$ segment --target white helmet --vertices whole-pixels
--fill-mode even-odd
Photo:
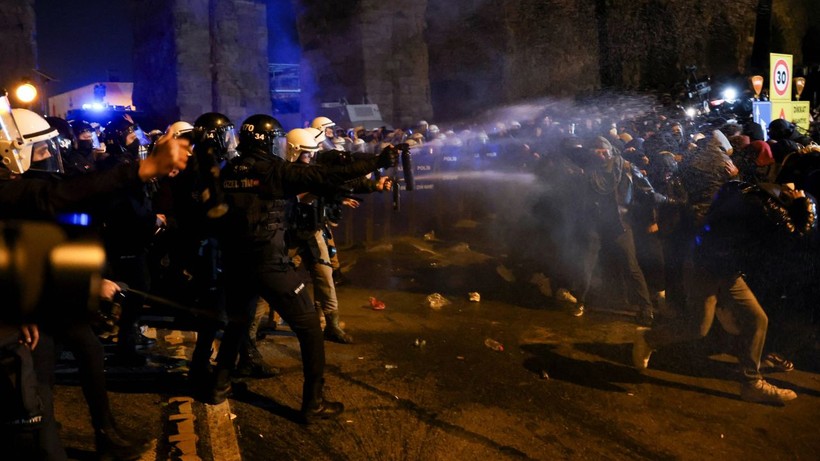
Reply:
[[[316,153],[319,149],[319,143],[316,139],[314,134],[310,132],[311,128],[305,129],[296,128],[288,132],[286,136],[287,146],[287,151],[286,160],[290,162],[296,161],[303,152]]]
[[[428,132],[432,134],[436,134],[440,131],[438,126],[436,125],[429,125],[428,128]]]
[[[309,127],[304,129],[311,134],[314,138],[317,144],[317,145],[321,145],[327,138],[324,131],[313,127]]]
[[[311,124],[311,128],[314,128],[323,131],[327,128],[335,126],[335,124],[331,119],[322,116],[314,118]]]
[[[194,127],[190,123],[183,121],[177,121],[167,127],[165,134],[171,133],[174,138],[184,138],[189,140],[193,140],[193,133]]]
[[[14,173],[21,174],[30,169],[54,172],[63,172],[62,162],[57,141],[59,134],[56,128],[50,126],[48,122],[41,116],[27,109],[15,108],[10,111],[11,118],[19,132],[19,139],[2,139],[5,137],[0,135],[0,153],[2,157],[3,164]]]

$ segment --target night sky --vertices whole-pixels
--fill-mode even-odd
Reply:
[[[109,81],[109,71],[112,77],[119,77],[119,81],[132,81],[132,46],[133,40],[128,13],[128,1],[96,0],[69,1],[61,0],[35,0],[39,68],[44,73],[60,81],[49,83],[48,94],[57,94],[98,81]]]
[[[118,81],[132,81],[133,37],[129,15],[129,2],[124,0],[82,0],[76,1],[54,0],[35,0],[39,69],[44,73],[59,80],[49,83],[48,94],[54,95],[98,81],[108,81],[110,77],[118,77]],[[284,63],[298,63],[300,54],[293,10],[290,0],[268,0],[269,46],[269,57],[271,62]]]

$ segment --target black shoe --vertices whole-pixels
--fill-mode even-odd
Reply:
[[[150,442],[145,442],[130,440],[121,434],[114,428],[107,428],[95,430],[95,442],[98,459],[102,461],[130,461],[139,459],[145,453],[150,449]]]
[[[335,327],[331,325],[327,325],[324,331],[324,339],[329,341],[338,343],[343,344],[351,344],[354,342],[352,337],[340,328]]]
[[[118,352],[108,360],[108,365],[110,366],[134,368],[143,367],[147,365],[147,359],[146,357],[135,352]]]
[[[262,379],[274,377],[280,375],[280,370],[274,367],[270,367],[263,363],[257,362],[248,362],[244,363],[240,363],[232,375],[239,377],[256,378]]]
[[[353,342],[353,338],[349,335],[345,333],[341,326],[339,315],[338,311],[333,311],[325,313],[326,325],[324,331],[324,339],[344,344],[349,344]]]
[[[277,330],[277,323],[271,323],[259,328],[256,334],[256,340],[261,341],[265,339],[269,335],[274,335]]]
[[[302,422],[305,424],[310,424],[316,421],[333,418],[344,412],[344,405],[340,402],[333,402],[322,399],[322,401],[314,408],[303,409],[301,412]]]
[[[228,399],[231,394],[231,371],[223,368],[215,372],[212,384],[202,396],[202,402],[214,405],[218,405]]]

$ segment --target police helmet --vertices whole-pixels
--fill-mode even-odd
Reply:
[[[71,126],[73,132],[75,136],[87,131],[90,132],[95,132],[94,128],[87,122],[83,120],[73,120],[69,122]]]
[[[243,150],[261,150],[272,155],[282,157],[279,140],[286,134],[280,122],[268,114],[256,114],[247,118],[242,124],[239,135],[239,143]]]
[[[139,146],[146,146],[151,143],[147,136],[139,126],[132,118],[129,114],[123,114],[117,116],[106,124],[105,129],[105,143],[108,145],[117,146],[125,149],[126,147],[135,143]],[[129,142],[128,139],[132,133],[136,136]]]
[[[319,149],[319,142],[316,138],[315,134],[308,130],[315,130],[310,128],[304,129],[299,128],[291,130],[287,134],[287,153],[286,160],[292,162],[296,161],[303,152],[316,153]]]
[[[317,144],[320,145],[325,142],[327,138],[324,131],[313,127],[309,127],[304,129],[313,136]]]
[[[77,147],[81,149],[100,149],[101,145],[95,129],[91,124],[83,120],[73,120],[69,122],[71,126]],[[89,133],[86,136],[85,133]]]
[[[335,126],[335,124],[332,120],[327,117],[318,117],[314,118],[311,124],[311,127],[317,129],[324,131],[327,128]]]
[[[10,113],[19,132],[21,140],[12,142],[7,141],[1,142],[0,154],[3,158],[3,164],[13,172],[19,174],[26,172],[30,169],[53,172],[62,172],[62,161],[58,144],[59,134],[58,130],[50,125],[47,120],[30,110],[15,107]]]
[[[64,119],[57,117],[47,116],[45,119],[51,127],[55,128],[59,134],[59,138],[57,141],[62,155],[67,157],[74,145],[75,137],[73,130],[69,122]]]
[[[221,159],[228,159],[236,156],[237,139],[233,122],[226,116],[220,113],[214,112],[210,112],[201,115],[194,121],[193,142],[195,143],[207,140],[211,140],[217,143],[219,148],[219,155]]]
[[[175,138],[180,138],[187,139],[191,141],[193,140],[193,135],[194,127],[190,123],[183,121],[178,121],[173,123],[166,129],[165,134],[171,134]]]

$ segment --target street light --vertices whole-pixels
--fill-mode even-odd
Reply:
[[[794,78],[794,82],[795,90],[797,98],[795,98],[799,101],[805,86],[805,78],[803,77],[796,77],[798,78]]]
[[[26,82],[17,87],[15,91],[15,95],[20,102],[27,104],[33,101],[37,96],[37,90],[35,86],[30,83]]]

